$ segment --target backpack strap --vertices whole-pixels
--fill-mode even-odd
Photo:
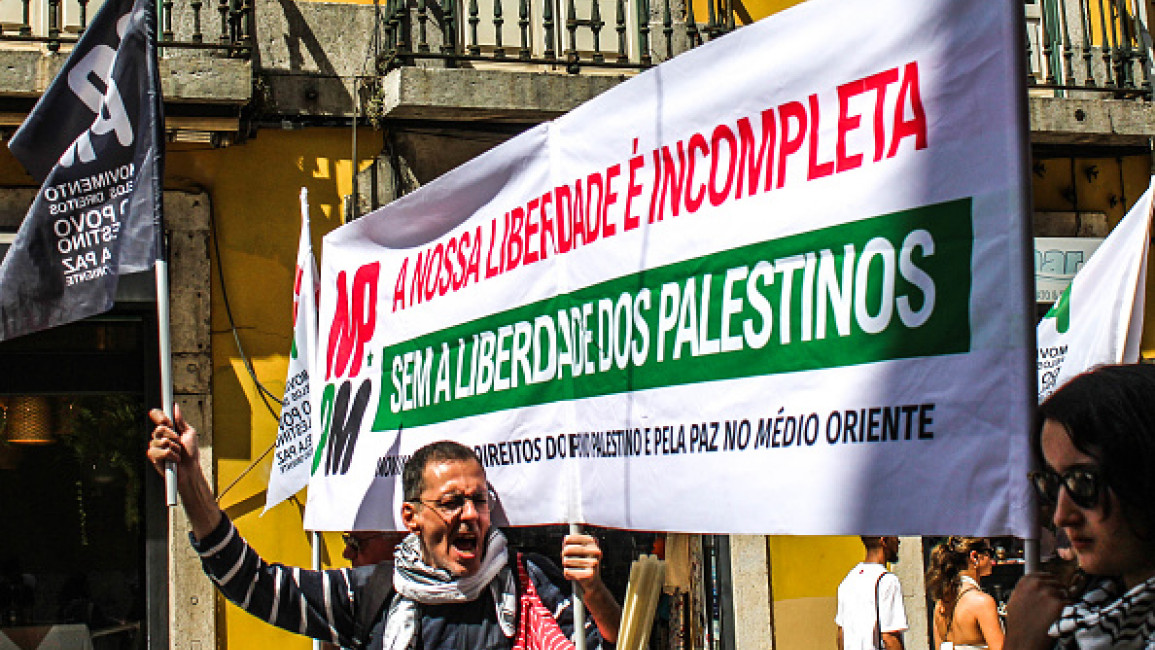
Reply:
[[[368,580],[360,589],[357,600],[358,606],[354,622],[354,630],[353,639],[357,648],[363,648],[368,644],[370,635],[377,621],[381,619],[381,614],[390,598],[395,592],[393,588],[393,567],[391,563],[382,562],[376,565]]]
[[[880,583],[883,577],[891,572],[885,571],[876,579],[875,590],[876,630],[878,635],[876,642],[876,647],[880,650],[884,650],[885,648],[882,635],[880,613]]]

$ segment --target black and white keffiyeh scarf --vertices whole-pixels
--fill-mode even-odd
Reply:
[[[430,566],[423,560],[420,539],[416,534],[409,534],[397,548],[394,561],[394,586],[398,595],[391,604],[383,633],[383,650],[408,650],[415,647],[418,625],[418,604],[442,604],[470,602],[477,599],[485,588],[490,588],[496,610],[497,620],[503,632],[510,639],[516,632],[517,598],[517,578],[509,568],[506,538],[497,528],[490,528],[487,533],[480,571],[475,574],[456,579],[446,570]]]
[[[1125,592],[1122,584],[1119,580],[1105,579],[1093,585],[1080,600],[1064,608],[1060,617],[1049,630],[1050,636],[1057,638],[1056,648],[1064,650],[1077,648],[1081,650],[1155,650],[1155,576]]]

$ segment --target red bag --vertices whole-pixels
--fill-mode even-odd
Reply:
[[[573,650],[575,645],[564,633],[551,613],[543,604],[524,566],[523,557],[519,552],[517,559],[518,576],[521,594],[519,601],[519,624],[513,650]]]

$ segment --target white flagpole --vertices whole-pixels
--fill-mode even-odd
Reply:
[[[309,535],[313,545],[313,570],[317,571],[321,570],[321,533],[315,530]],[[300,214],[308,217],[308,188],[300,187]],[[357,147],[355,139],[353,146],[353,182],[357,183]],[[313,376],[312,356],[315,343],[308,350],[308,375],[312,382]],[[321,641],[314,638],[313,643],[313,650],[321,650]],[[357,128],[357,120],[353,117],[353,136],[356,140]],[[308,398],[312,401],[313,397],[312,390]],[[297,336],[297,332],[293,330],[293,336]],[[358,193],[353,189],[353,194]],[[309,268],[305,271],[312,272]]]
[[[322,570],[321,561],[321,552],[323,540],[319,532],[313,531],[310,536],[312,547],[312,568],[317,571]],[[308,211],[307,188],[302,187],[300,193],[300,198],[302,215],[307,215]],[[309,365],[310,381],[312,380],[313,370],[311,362],[312,358],[313,348],[311,347],[308,352],[310,361]],[[313,650],[321,650],[322,646],[322,642],[317,639],[313,639]],[[310,402],[312,399],[312,393],[310,393]],[[354,168],[354,177],[356,171]]]
[[[312,561],[312,569],[316,571],[322,570],[322,549],[323,539],[321,535],[318,531],[312,531],[310,534]],[[302,217],[308,217],[308,209],[307,188],[302,187],[300,193],[300,198]],[[313,374],[312,362],[312,354],[314,350],[314,346],[310,346],[309,351],[299,351],[303,354],[308,354],[310,382]],[[322,650],[323,642],[318,639],[313,639],[312,644],[313,650]],[[310,393],[310,402],[312,399],[312,393]],[[311,269],[306,269],[307,272],[311,272]],[[294,330],[294,338],[296,333]]]
[[[152,185],[157,258],[154,265],[157,305],[157,319],[162,409],[175,426],[175,416],[173,392],[170,299],[168,265],[168,249],[164,229],[163,204],[164,144],[165,140],[163,108],[163,101],[159,95],[161,91],[157,69],[159,55],[156,45],[156,39],[160,29],[160,8],[158,2],[153,12],[150,37],[147,49],[146,63],[149,67],[149,77],[156,85],[151,90],[155,110],[152,127],[155,162],[153,166]],[[177,506],[177,479],[175,462],[165,462],[165,481],[166,505]]]
[[[158,236],[160,250],[155,264],[158,330],[162,407],[164,412],[175,425],[172,373],[169,291],[167,254],[162,231]],[[165,482],[166,502],[167,506],[177,506],[176,465],[170,461],[165,463]]]
[[[574,642],[576,650],[586,650],[585,621],[585,607],[580,592],[580,588],[576,580],[571,582],[573,597]],[[582,530],[580,524],[574,523],[569,523],[569,532],[572,536],[582,534]]]
[[[567,463],[567,482],[569,535],[582,535],[582,528],[580,523],[583,519],[581,508],[581,501],[580,476],[574,462]],[[586,650],[585,622],[586,614],[584,602],[580,587],[577,581],[573,580],[571,584],[573,607],[573,641],[576,650]]]
[[[1022,137],[1018,144],[1019,175],[1018,184],[1020,191],[1018,206],[1021,211],[1018,234],[1024,252],[1031,250],[1034,235],[1032,227],[1033,203],[1033,181],[1030,169],[1031,154],[1029,109],[1025,89],[1025,81],[1020,73],[1018,85],[1020,89],[1016,96],[1016,117]],[[1039,570],[1039,544],[1040,530],[1037,514],[1038,510],[1032,489],[1028,497],[1028,506],[1036,513],[1030,516],[1030,537],[1024,540],[1024,571],[1029,574]],[[1034,257],[1028,253],[1020,261],[1020,271],[1025,279],[1019,301],[1024,314],[1032,314],[1036,304]],[[1016,25],[1013,31],[1016,46],[1012,59],[1017,70],[1023,70],[1027,64],[1025,56],[1027,29],[1025,12],[1014,11]],[[1037,327],[1032,326],[1036,318],[1027,317],[1022,319],[1023,335],[1031,346],[1023,348],[1025,367],[1035,368],[1037,360]],[[1036,373],[1028,373],[1028,396],[1036,396],[1038,387]],[[1030,399],[1027,412],[1032,412],[1038,404],[1034,399]]]
[[[310,536],[312,547],[312,568],[317,571],[321,571],[321,550],[322,538],[319,532],[313,531]],[[317,639],[313,639],[312,644],[313,650],[321,650],[322,646],[322,642]]]

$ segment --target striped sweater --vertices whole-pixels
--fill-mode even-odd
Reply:
[[[227,598],[245,611],[282,629],[346,647],[379,648],[384,616],[374,625],[369,639],[356,639],[354,630],[358,603],[369,599],[361,595],[375,567],[315,571],[266,562],[248,545],[227,516],[222,516],[220,524],[202,540],[190,539],[201,560],[205,572]],[[426,650],[506,649],[512,646],[498,625],[490,592],[487,588],[478,599],[468,603],[421,606],[420,647]],[[552,614],[566,634],[572,634],[572,611],[569,598],[569,585],[556,565],[540,555],[525,556],[526,570],[544,605]],[[613,647],[603,643],[592,619],[586,619],[587,648]]]

